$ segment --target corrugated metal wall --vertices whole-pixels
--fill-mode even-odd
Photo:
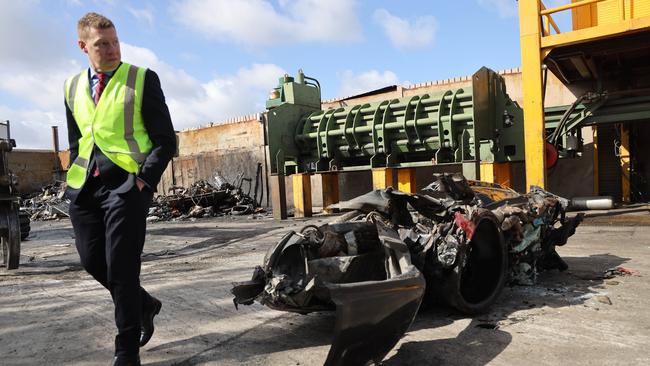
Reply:
[[[582,6],[573,9],[572,14],[574,30],[586,28],[599,25],[611,24],[619,22],[621,18],[621,5],[624,9],[626,19],[638,18],[650,16],[650,0],[607,0]],[[578,2],[583,0],[572,0],[573,3]]]

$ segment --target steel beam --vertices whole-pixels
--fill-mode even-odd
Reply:
[[[398,190],[404,192],[412,193],[416,193],[416,168],[403,168],[397,170],[398,180]]]
[[[272,204],[273,212],[273,218],[283,220],[287,219],[287,210],[286,195],[285,180],[285,176],[280,174],[275,175],[270,175],[271,191]]]
[[[546,184],[546,167],[544,150],[545,144],[544,115],[542,89],[542,66],[543,56],[541,48],[540,32],[541,28],[540,11],[540,1],[519,1],[519,7],[521,51],[522,57],[522,71],[524,122],[526,181],[526,188],[535,185],[545,188]]]
[[[650,25],[650,16],[623,20],[615,23],[603,24],[592,27],[572,31],[548,36],[544,37],[541,41],[541,47],[550,51],[553,47],[570,45],[579,43],[583,43],[623,34],[646,30]],[[520,16],[522,7],[527,6],[533,6],[536,4],[523,4],[526,2],[520,2]],[[533,3],[533,1],[528,1],[525,3]],[[523,20],[520,17],[520,22]]]
[[[311,174],[307,173],[292,174],[294,207],[294,218],[308,217],[312,216],[311,182]]]
[[[339,175],[335,171],[330,173],[324,173],[320,174],[321,178],[322,193],[323,207],[323,211],[327,213],[332,213],[327,208],[328,206],[339,202]]]
[[[393,185],[393,168],[373,168],[372,171],[372,179],[373,189],[383,189]]]
[[[485,162],[481,163],[480,170],[480,180],[493,183],[497,183],[508,187],[513,188],[513,183],[512,163],[508,162],[504,163],[491,163]]]

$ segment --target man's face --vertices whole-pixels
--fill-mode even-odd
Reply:
[[[121,55],[119,42],[115,28],[98,29],[90,27],[86,39],[80,39],[78,43],[81,50],[88,55],[92,67],[98,72],[105,72],[115,70],[118,66],[121,60]]]

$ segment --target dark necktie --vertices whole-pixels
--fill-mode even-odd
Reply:
[[[97,76],[99,80],[97,84],[95,86],[95,96],[94,100],[95,104],[97,104],[104,89],[106,85],[107,79],[107,75],[103,73],[97,73]]]
[[[97,73],[98,78],[99,80],[97,84],[95,86],[95,96],[94,100],[95,104],[97,104],[104,89],[106,85],[106,83],[107,75],[103,73]],[[96,177],[100,175],[100,171],[96,165],[93,171],[92,176]]]

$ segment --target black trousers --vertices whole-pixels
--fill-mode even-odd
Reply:
[[[151,297],[140,285],[141,256],[144,243],[146,227],[146,217],[153,193],[147,189],[140,191],[135,185],[129,190],[123,193],[115,193],[105,187],[98,177],[89,177],[76,200],[70,204],[69,212],[75,235],[75,243],[83,268],[110,292],[115,306],[115,321],[118,331],[115,341],[115,356],[131,356],[139,354],[139,342],[143,306],[147,306],[152,302]]]

